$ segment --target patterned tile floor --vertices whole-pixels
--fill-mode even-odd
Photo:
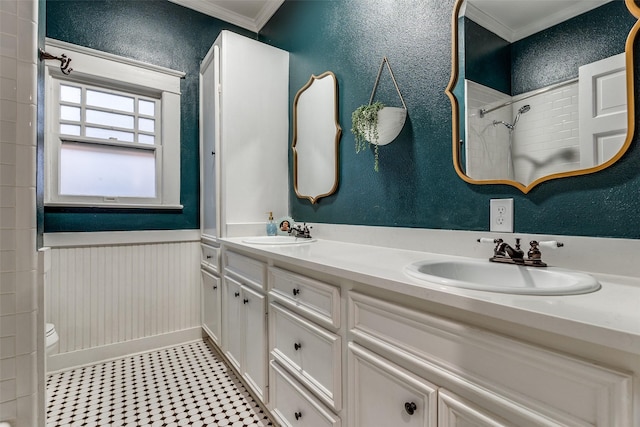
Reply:
[[[230,369],[225,365],[216,351],[206,342],[202,341],[139,355],[50,375],[47,381],[47,427],[70,426],[226,426],[235,427],[272,425],[271,421]]]

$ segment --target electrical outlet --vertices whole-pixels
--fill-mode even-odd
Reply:
[[[490,232],[506,232],[513,233],[513,228],[514,218],[513,199],[490,199]]]

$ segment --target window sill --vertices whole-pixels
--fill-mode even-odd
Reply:
[[[182,210],[185,206],[181,204],[151,204],[105,203],[100,204],[94,203],[70,202],[45,202],[44,207],[78,208],[112,209],[133,209],[168,210]]]

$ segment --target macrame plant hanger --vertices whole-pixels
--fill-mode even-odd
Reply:
[[[394,75],[389,62],[385,55],[382,60],[376,79],[372,93],[370,98],[369,105],[373,104],[373,101],[380,79],[383,68],[386,63],[388,69],[393,83],[402,103],[404,109],[407,110],[407,108]]]

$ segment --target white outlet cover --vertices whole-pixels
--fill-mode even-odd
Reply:
[[[490,232],[506,232],[511,233],[513,232],[514,216],[513,199],[490,199]]]

